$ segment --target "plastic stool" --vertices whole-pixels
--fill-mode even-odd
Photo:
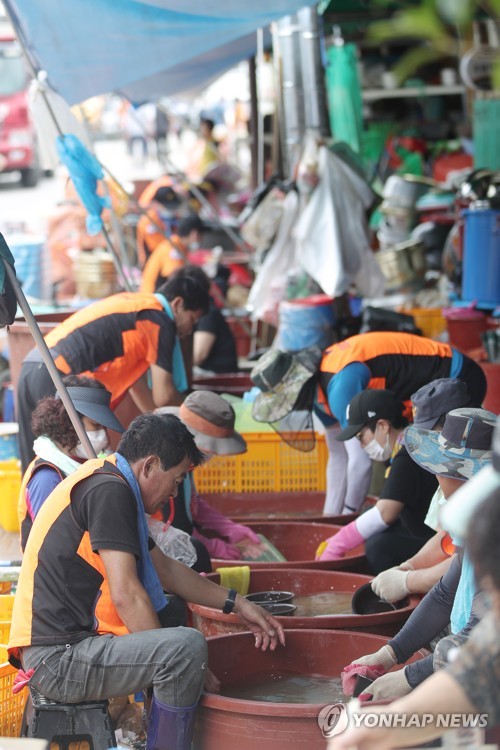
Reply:
[[[75,704],[60,703],[44,697],[35,689],[30,687],[30,697],[28,701],[26,714],[26,736],[46,739],[59,745],[59,750],[69,750],[71,743],[78,741],[86,741],[89,745],[91,750],[100,750],[117,747],[115,736],[108,710],[108,701],[101,701],[83,702]]]

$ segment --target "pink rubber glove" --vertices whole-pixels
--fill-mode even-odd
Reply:
[[[324,561],[335,560],[342,558],[346,552],[363,543],[365,540],[357,528],[355,520],[349,524],[345,526],[336,534],[328,539],[326,548],[319,554],[315,559]]]
[[[239,549],[233,545],[219,538],[206,538],[195,529],[191,532],[193,537],[201,541],[205,546],[211,558],[230,560],[241,560],[241,553]]]
[[[19,669],[14,679],[12,689],[12,693],[16,694],[22,691],[29,683],[30,678],[34,675],[35,671],[34,669],[29,669],[26,673],[23,669]]]
[[[196,523],[203,528],[212,530],[225,537],[233,544],[239,542],[244,539],[249,539],[256,544],[260,543],[260,539],[250,528],[240,524],[235,523],[218,511],[211,507],[208,503],[198,496],[196,505],[191,507],[196,507],[195,516]]]

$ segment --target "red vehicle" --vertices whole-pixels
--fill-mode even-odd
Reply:
[[[3,24],[0,19],[0,174],[4,172],[21,171],[21,182],[24,187],[34,187],[39,181],[41,174],[34,126],[29,114],[28,99],[29,78],[26,65],[20,45],[16,40],[8,24]]]

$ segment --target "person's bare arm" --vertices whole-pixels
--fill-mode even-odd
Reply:
[[[147,375],[143,375],[133,386],[129,387],[129,392],[135,404],[142,413],[154,410],[155,407],[152,394],[147,384]]]
[[[416,570],[424,568],[429,568],[440,563],[449,558],[442,548],[442,541],[447,532],[439,531],[430,539],[426,543],[415,555],[400,566],[403,570],[408,565],[407,569],[412,569]]]
[[[215,334],[205,331],[195,331],[194,335],[193,356],[193,364],[199,366],[204,362],[209,355],[215,343],[216,339]]]
[[[400,514],[404,507],[403,503],[396,500],[386,499],[381,498],[377,501],[376,505],[384,522],[387,524],[392,524],[398,519]]]
[[[154,629],[162,627],[148,595],[137,576],[137,569],[135,557],[129,553],[115,550],[101,549],[99,553],[105,568],[109,584],[112,601],[121,619],[130,632],[136,632]]]
[[[154,565],[163,588],[187,601],[222,610],[227,597],[227,589],[218,585],[195,572],[185,565],[163,554],[159,548],[155,547],[150,553]],[[257,606],[238,594],[235,601],[234,612],[239,618],[254,635],[256,648],[274,650],[279,642],[284,646],[285,640],[284,631],[279,623],[265,610]]]
[[[437,714],[449,714],[472,713],[476,711],[458,682],[444,671],[440,670],[426,680],[408,695],[386,706],[366,706],[366,712],[375,713],[406,715],[408,722],[413,713],[425,718],[425,726],[419,727],[410,726],[393,728],[366,726],[350,729],[329,741],[327,750],[390,750],[394,748],[414,746],[425,742],[444,734],[443,728],[436,728]]]
[[[152,391],[152,399],[154,404],[154,408],[164,406],[177,406],[181,404],[185,398],[185,394],[180,393],[175,387],[172,374],[161,368],[156,365],[151,365]]]

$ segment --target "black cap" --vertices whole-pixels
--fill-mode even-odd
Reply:
[[[367,389],[354,396],[347,408],[346,413],[348,421],[348,426],[337,435],[336,439],[340,441],[345,441],[351,439],[357,434],[372,420],[385,419],[390,420],[396,418],[401,417],[404,409],[403,404],[391,390]]]

